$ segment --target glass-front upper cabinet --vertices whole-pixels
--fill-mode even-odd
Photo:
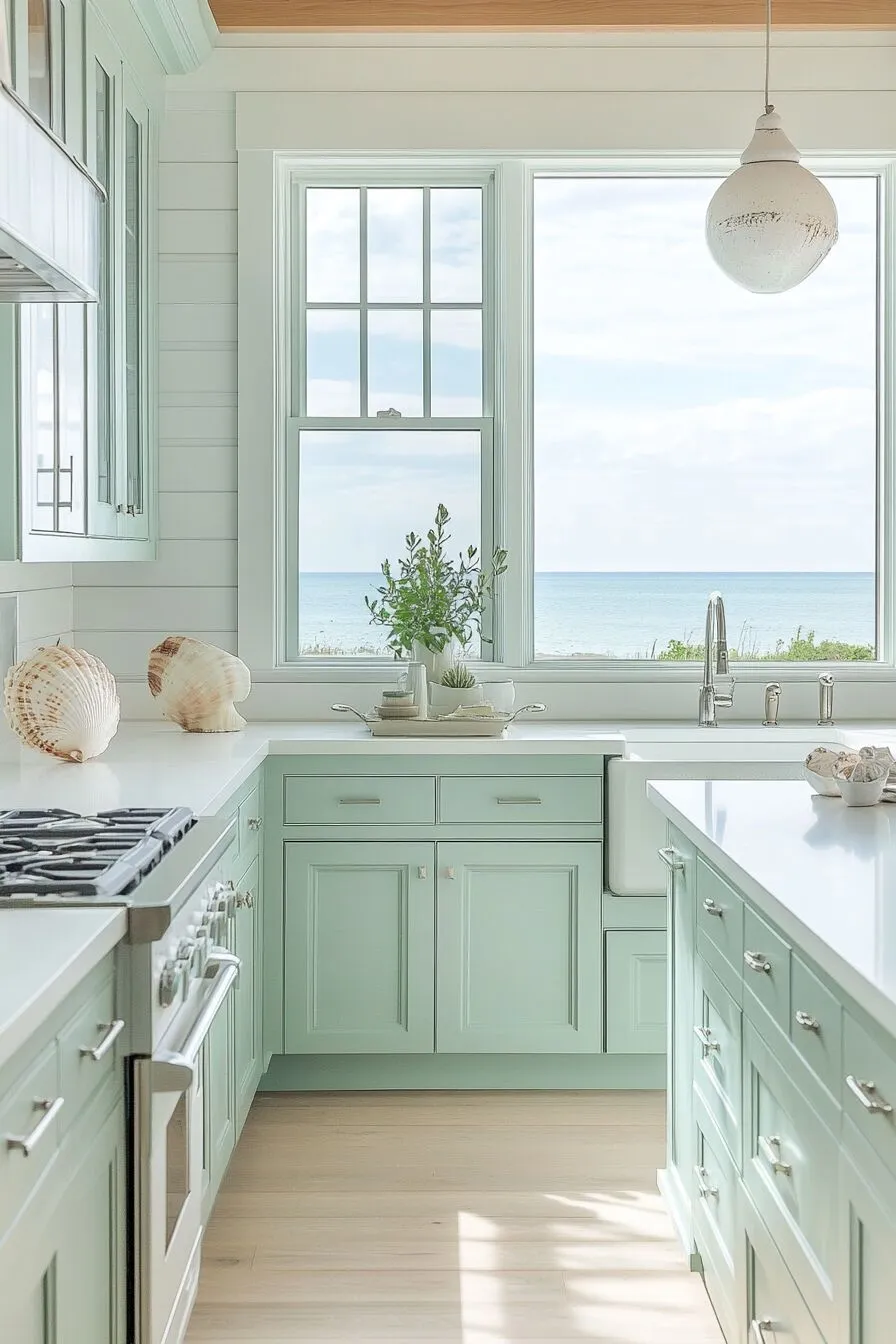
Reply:
[[[148,298],[149,259],[148,167],[147,150],[149,111],[137,88],[125,72],[123,119],[123,170],[122,193],[123,221],[123,322],[122,349],[124,368],[123,444],[120,465],[123,534],[137,538],[147,538],[148,532],[147,490],[149,408],[147,390],[149,385]]]

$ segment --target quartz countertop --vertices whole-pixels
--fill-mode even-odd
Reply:
[[[896,1037],[896,805],[882,804],[867,808],[847,808],[841,799],[816,796],[804,781],[662,781],[648,783],[648,797],[726,877],[777,924],[796,950],[802,950],[885,1029]]]
[[[6,909],[0,922],[0,1069],[125,935],[127,927],[126,909]]]
[[[618,730],[588,723],[544,722],[518,723],[510,726],[504,739],[420,739],[372,738],[361,723],[338,722],[256,723],[235,734],[188,734],[168,723],[124,722],[102,757],[80,764],[59,761],[19,745],[10,733],[0,740],[0,809],[56,807],[87,814],[119,807],[186,806],[199,815],[213,815],[269,755],[483,756],[622,753],[626,741]]]

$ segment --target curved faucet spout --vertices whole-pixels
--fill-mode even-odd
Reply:
[[[721,592],[715,591],[709,595],[706,615],[703,682],[699,695],[698,726],[717,727],[716,708],[721,707],[731,707],[733,703],[734,678],[730,674],[725,608]],[[726,691],[716,689],[715,677],[724,677],[729,684]]]

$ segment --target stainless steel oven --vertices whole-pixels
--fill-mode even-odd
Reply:
[[[131,1204],[133,1272],[133,1344],[181,1344],[198,1287],[201,1245],[204,1160],[203,1147],[203,1047],[216,1017],[225,1010],[240,970],[239,958],[224,949],[214,947],[203,953],[199,974],[182,973],[182,1003],[159,1046],[147,1057],[133,1057],[130,1063],[132,1195]],[[185,955],[172,961],[193,963],[197,950],[181,948]]]

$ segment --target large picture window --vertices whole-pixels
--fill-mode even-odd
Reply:
[[[425,533],[440,502],[449,507],[455,547],[508,547],[510,564],[471,658],[559,672],[631,661],[663,668],[701,658],[706,597],[717,588],[725,595],[732,657],[743,664],[891,661],[895,633],[886,622],[893,526],[882,505],[894,448],[886,439],[882,298],[892,272],[885,168],[822,173],[840,211],[840,241],[817,271],[791,293],[760,297],[738,288],[715,267],[703,237],[706,207],[722,176],[704,170],[607,171],[518,162],[459,168],[294,171],[289,180],[290,247],[284,304],[288,347],[280,629],[281,662],[314,666],[389,657],[382,628],[371,627],[364,599],[376,591],[381,560],[401,555],[407,532]]]

